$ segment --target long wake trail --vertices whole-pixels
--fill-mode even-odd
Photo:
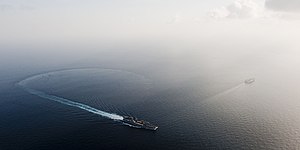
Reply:
[[[41,91],[36,90],[29,88],[28,88],[21,82],[19,82],[18,85],[20,85],[23,89],[31,94],[38,96],[42,98],[48,99],[62,104],[78,108],[101,116],[104,117],[115,120],[123,120],[123,117],[119,115],[102,111],[87,105],[77,102],[72,101],[68,99],[60,97],[53,95],[48,94]]]
[[[216,100],[221,97],[232,92],[233,92],[238,89],[244,86],[246,84],[244,83],[240,83],[236,85],[227,89],[216,94],[207,98],[200,102],[203,103],[211,101]]]

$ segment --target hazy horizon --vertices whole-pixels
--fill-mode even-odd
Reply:
[[[298,149],[300,140],[299,95],[298,86],[300,82],[300,28],[300,0],[125,0],[112,0],[108,1],[98,0],[0,0],[0,119],[0,150],[22,149],[138,149],[142,146],[146,149]],[[123,124],[123,115],[129,115],[152,122],[160,127],[154,133],[131,129]],[[23,80],[28,80],[29,85],[17,86]],[[253,83],[248,84],[245,80],[254,78]]]

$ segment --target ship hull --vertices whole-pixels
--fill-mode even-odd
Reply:
[[[136,128],[149,130],[156,131],[158,128],[158,126],[153,125],[148,122],[142,121],[144,120],[139,120],[135,118],[126,116],[122,116],[125,118],[122,121],[122,123],[131,127]]]

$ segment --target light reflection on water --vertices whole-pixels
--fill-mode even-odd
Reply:
[[[86,148],[120,149],[124,148],[137,149],[142,146],[149,149],[296,149],[300,147],[300,120],[298,116],[300,105],[298,87],[300,80],[297,57],[284,57],[277,55],[259,56],[254,54],[249,57],[225,56],[219,55],[214,56],[210,55],[198,61],[187,55],[185,59],[158,59],[158,61],[125,67],[116,71],[107,69],[74,69],[70,71],[53,72],[32,82],[30,86],[46,92],[84,103],[99,109],[120,114],[130,114],[159,125],[159,130],[155,133],[134,130],[93,114],[54,103],[29,94],[13,85],[30,74],[35,74],[42,71],[36,70],[25,75],[1,82],[1,102],[2,106],[0,110],[1,118],[1,144],[6,149],[24,147],[24,149],[53,148],[65,147],[63,149]],[[244,80],[253,77],[257,80],[251,85],[243,84]],[[238,60],[230,59],[231,63],[227,63],[228,58],[237,57]],[[136,64],[133,59],[131,64]]]

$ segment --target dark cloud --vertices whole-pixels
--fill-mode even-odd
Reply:
[[[278,11],[289,11],[300,12],[300,0],[266,0],[265,7],[266,5],[266,8]]]

